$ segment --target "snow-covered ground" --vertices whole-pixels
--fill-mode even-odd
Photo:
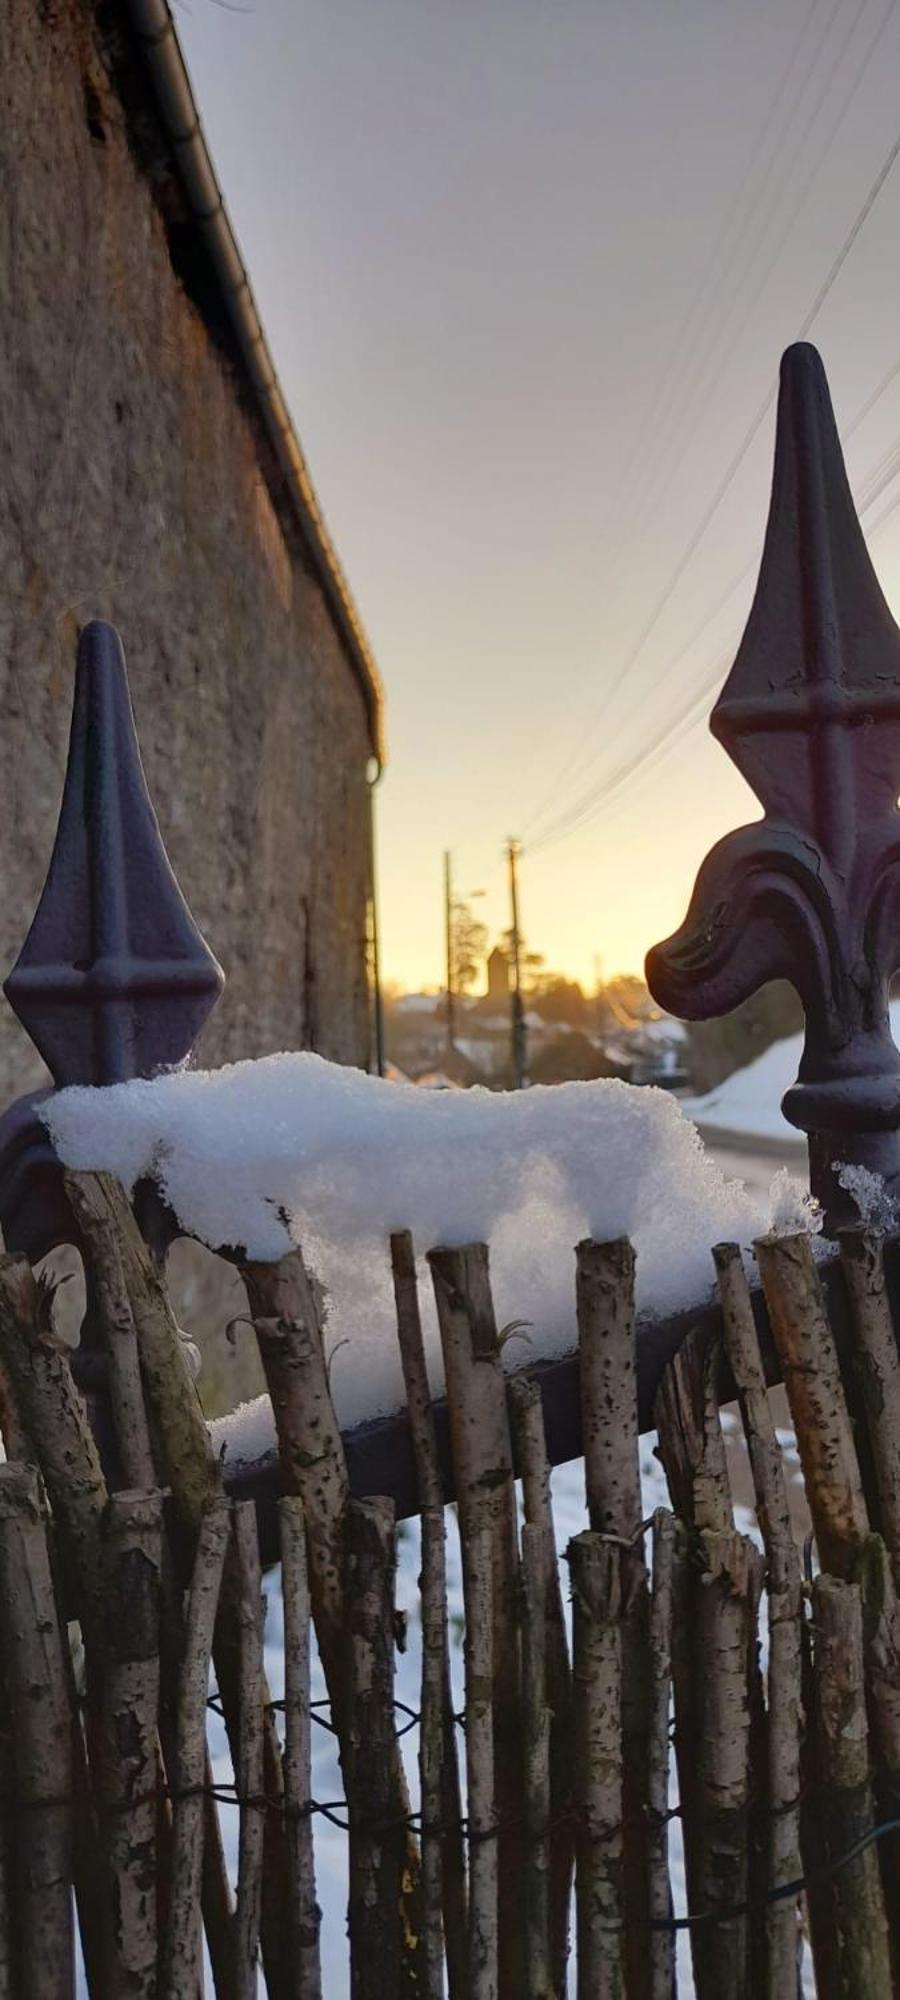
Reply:
[[[803,1047],[803,1036],[799,1034],[775,1042],[753,1063],[736,1072],[704,1097],[681,1100],[684,1113],[701,1127],[705,1136],[713,1137],[717,1131],[743,1136],[750,1140],[776,1141],[801,1153],[805,1145],[802,1135],[785,1120],[781,1111],[781,1099],[797,1078]],[[891,1033],[900,1046],[900,1004],[899,1000],[890,1003]]]

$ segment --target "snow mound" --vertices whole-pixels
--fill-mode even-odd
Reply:
[[[299,1241],[327,1296],[329,1345],[348,1338],[335,1359],[333,1389],[340,1419],[345,1425],[402,1401],[387,1241],[391,1231],[409,1228],[420,1255],[436,1245],[488,1240],[498,1323],[529,1321],[532,1357],[563,1351],[574,1342],[574,1245],[582,1236],[631,1236],[638,1254],[638,1305],[661,1313],[709,1297],[712,1283],[711,1244],[730,1238],[747,1245],[772,1219],[764,1204],[722,1174],[675,1101],[666,1092],[606,1080],[503,1093],[483,1090],[428,1092],[402,1082],[386,1082],[306,1053],[277,1055],[211,1072],[181,1071],[102,1089],[68,1088],[40,1107],[59,1156],[69,1167],[112,1171],[130,1189],[143,1175],[155,1178],[185,1231],[215,1248],[242,1246],[252,1259],[274,1260]],[[426,1268],[423,1264],[423,1313],[436,1393],[442,1385]],[[511,1356],[520,1367],[526,1355],[518,1341]]]
[[[780,1140],[801,1150],[805,1144],[801,1134],[784,1119],[781,1110],[782,1097],[797,1079],[803,1047],[803,1035],[797,1034],[774,1043],[752,1063],[735,1072],[704,1097],[682,1101],[685,1113],[711,1134],[720,1131],[760,1138]],[[900,1001],[893,1001],[890,1007],[891,1034],[900,1047]]]

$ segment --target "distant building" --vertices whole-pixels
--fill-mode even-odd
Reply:
[[[510,963],[508,953],[499,945],[493,948],[487,959],[487,999],[497,1003],[509,1001],[510,992]]]

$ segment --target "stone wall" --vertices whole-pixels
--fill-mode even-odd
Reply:
[[[34,909],[49,859],[63,777],[77,629],[91,616],[111,618],[123,632],[143,759],[166,845],[191,910],[227,973],[226,994],[205,1032],[199,1054],[210,1063],[307,1044],[336,1059],[364,1064],[369,1048],[364,939],[369,850],[366,768],[371,745],[363,690],[335,627],[274,464],[157,127],[152,98],[118,6],[95,7],[78,0],[0,0],[0,977],[14,961]],[[0,1103],[43,1080],[40,1062],[0,1001]]]

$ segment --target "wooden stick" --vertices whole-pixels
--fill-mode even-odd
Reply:
[[[838,1359],[807,1235],[763,1238],[754,1246],[798,1441],[808,1500],[823,1569],[840,1578],[851,1575],[855,1555],[869,1528],[857,1458],[841,1382]]]
[[[30,1264],[21,1256],[0,1257],[0,1347],[36,1453],[53,1512],[62,1568],[82,1625],[88,1663],[89,1697],[98,1680],[105,1639],[103,1592],[103,1524],[107,1500],[106,1486],[83,1402],[72,1379],[67,1352],[56,1339],[46,1315],[41,1316],[39,1296]]]
[[[802,1602],[800,1568],[792,1532],[783,1462],[771,1414],[744,1264],[737,1244],[720,1244],[713,1249],[723,1321],[725,1350],[738,1393],[755,1491],[757,1512],[768,1564],[769,1637],[767,1765],[768,1886],[769,1890],[801,1876],[800,1825],[802,1704],[801,1622]],[[797,1942],[797,1908],[794,1900],[786,1898],[769,1904],[766,1920],[766,2000],[781,2000],[795,1977]]]
[[[8,1701],[14,1722],[13,1759],[18,1815],[15,1886],[21,1952],[14,1985],[17,2000],[70,2000],[74,1992],[72,1917],[72,1720],[68,1704],[61,1641],[35,1471],[25,1466],[0,1465],[0,1614]]]
[[[669,1726],[671,1691],[671,1647],[676,1523],[672,1514],[660,1508],[653,1516],[652,1592],[650,1622],[651,1696],[648,1748],[648,1808],[650,1827],[648,1846],[648,1913],[651,1920],[665,1921],[673,1914],[668,1862],[669,1771],[670,1767]],[[653,1930],[650,1940],[649,2000],[672,2000],[675,1974],[674,1936],[671,1931]]]
[[[729,1533],[733,1525],[731,1499],[716,1383],[718,1355],[714,1344],[698,1330],[689,1333],[663,1374],[654,1404],[654,1422],[659,1436],[659,1449],[675,1511],[684,1522],[698,1530]]]
[[[157,1985],[157,1813],[160,1604],[162,1553],[162,1496],[159,1492],[127,1491],[111,1495],[106,1526],[106,1605],[109,1635],[100,1724],[99,1787],[111,1890],[110,1958],[104,1989],[112,2000],[155,2000]]]
[[[569,1920],[574,1859],[574,1824],[570,1809],[573,1801],[573,1760],[571,1671],[551,1500],[550,1471],[545,1436],[542,1401],[538,1385],[523,1372],[510,1378],[507,1393],[516,1477],[521,1479],[525,1522],[543,1531],[545,1552],[545,1650],[546,1698],[550,1713],[550,1956],[553,1991],[564,1989],[569,1951]]]
[[[322,2000],[319,1942],[320,1916],[316,1898],[311,1805],[310,1682],[310,1603],[307,1572],[305,1529],[302,1502],[295,1496],[284,1496],[278,1502],[284,1615],[285,1715],[284,1783],[291,1889],[289,1915],[293,1962],[296,1969],[296,2000]]]
[[[345,1615],[345,1544],[349,1507],[349,1483],[340,1433],[331,1400],[318,1305],[300,1250],[296,1250],[274,1264],[248,1263],[241,1265],[278,1433],[283,1485],[303,1501],[307,1538],[309,1584],[315,1626],[345,1773],[355,1767],[348,1756],[350,1703]],[[421,1870],[417,1841],[408,1833],[403,1881],[405,1977],[418,1981],[422,1958]],[[390,1758],[393,1820],[401,1821],[409,1815],[408,1791],[396,1736]],[[266,1885],[271,1871],[267,1852]],[[267,1760],[267,1788],[272,1780]]]
[[[588,1512],[592,1530],[617,1537],[630,1545],[622,1555],[622,1639],[625,1933],[626,1972],[629,1992],[645,1992],[650,1976],[648,1801],[648,1742],[650,1721],[649,1588],[643,1548],[634,1316],[635,1254],[628,1239],[603,1243],[586,1240],[576,1246],[576,1295]]]
[[[551,2000],[553,1989],[550,1973],[549,1924],[549,1831],[550,1811],[549,1710],[546,1703],[546,1546],[543,1528],[525,1523],[522,1532],[521,1578],[522,1594],[523,1780],[525,1826],[527,1837],[523,1886],[527,2000]]]
[[[394,1682],[393,1634],[395,1561],[394,1509],[391,1500],[379,1498],[351,1504],[349,1515],[349,1560],[347,1590],[351,1715],[348,1741],[349,1853],[349,1926],[352,2000],[394,2000],[394,1995],[417,1990],[409,1977],[403,1932],[404,1880],[408,1831],[396,1815],[392,1771],[395,1738],[393,1710]]]
[[[235,2000],[255,2000],[257,1989],[257,1960],[259,1945],[264,1836],[266,1816],[264,1804],[263,1617],[262,1586],[254,1502],[246,1501],[232,1506],[232,1536],[236,1565],[240,1581],[240,1754],[236,1773],[240,1812],[238,1880],[234,1928],[235,1944]]]
[[[90,1284],[106,1347],[109,1391],[117,1448],[128,1487],[151,1489],[156,1478],[143,1395],[137,1337],[119,1249],[117,1212],[108,1200],[104,1177],[86,1173],[67,1172],[63,1176],[65,1191],[84,1240]]]
[[[206,1710],[212,1642],[230,1526],[228,1505],[220,1499],[211,1507],[201,1527],[190,1595],[178,1711],[178,1732],[174,1774],[174,1793],[172,1878],[168,1930],[164,1944],[160,1984],[161,2000],[195,2000],[200,1969],[200,1895],[204,1817],[203,1796],[205,1780]]]
[[[490,1525],[493,1544],[493,1582],[492,1586],[495,1790],[499,1820],[500,1978],[502,1991],[521,1992],[524,1974],[521,1911],[517,1887],[523,1870],[521,1729],[516,1591],[518,1560],[514,1480],[505,1384],[490,1285],[487,1246],[477,1244],[458,1249],[434,1249],[429,1254],[445,1367],[451,1437],[463,1544],[476,1526]]]
[[[464,1540],[464,1559],[467,1569],[465,1652],[466,1707],[466,1758],[468,1801],[470,1912],[470,2000],[499,2000],[498,1871],[498,1843],[496,1839],[493,1724],[493,1614],[494,1540],[492,1528],[474,1526]]]
[[[849,1294],[855,1341],[855,1360],[862,1382],[862,1404],[872,1449],[878,1493],[881,1532],[890,1553],[900,1584],[900,1356],[887,1292],[881,1242],[870,1232],[850,1231],[840,1237],[841,1260]]]
[[[812,1588],[815,1635],[816,1735],[820,1780],[819,1817],[829,1861],[841,1861],[873,1824],[873,1805],[869,1774],[863,1660],[861,1597],[857,1586],[820,1574]],[[838,1962],[841,2000],[886,2000],[892,1989],[889,1947],[877,1849],[870,1845],[852,1860],[844,1862],[831,1879],[830,1900]]]
[[[422,1523],[423,1678],[421,1744],[423,1758],[428,1734],[428,1792],[439,1782],[438,1810],[444,1830],[439,1850],[422,1840],[423,1888],[426,1900],[425,1949],[434,1980],[437,1949],[435,1919],[430,1913],[438,1880],[442,1900],[444,1943],[450,2000],[466,2000],[468,1973],[467,1900],[458,1753],[451,1679],[445,1580],[444,1500],[421,1323],[414,1245],[409,1232],[397,1232],[389,1238],[399,1343],[419,1491]],[[433,1719],[435,1657],[440,1658],[442,1721],[439,1759]],[[425,1778],[423,1770],[423,1825],[430,1824],[424,1808]]]
[[[748,1894],[748,1820],[750,1784],[748,1673],[752,1608],[756,1600],[756,1573],[760,1559],[747,1537],[705,1530],[699,1538],[703,1568],[696,1600],[695,1668],[698,1684],[698,1731],[695,1743],[696,1783],[693,1794],[696,1909],[705,1913],[741,1904]],[[740,1917],[697,1926],[691,1933],[697,2000],[749,2000],[747,1918]]]
[[[577,1848],[576,1883],[578,2000],[620,2000],[625,1992],[622,1861],[623,1784],[621,1710],[621,1549],[589,1529],[571,1540],[567,1552],[573,1588],[574,1660],[573,1680],[576,1780],[580,1819]]]
[[[445,1670],[446,1612],[445,1544],[443,1508],[425,1510],[421,1516],[421,1592],[422,1650],[419,1752],[421,1806],[421,1839],[424,1924],[424,1989],[429,2000],[444,2000],[443,1889],[443,1783],[444,1730],[447,1677]]]

